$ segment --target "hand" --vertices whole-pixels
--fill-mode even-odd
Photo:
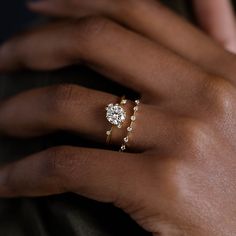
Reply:
[[[161,18],[162,14],[166,14],[165,12],[160,14],[156,0],[140,0],[136,1],[132,0],[76,0],[42,0],[40,1],[29,2],[29,6],[33,11],[56,16],[60,16],[79,17],[91,15],[106,15],[125,24],[133,29],[138,30],[143,29],[149,32],[154,37],[161,33],[162,27],[167,27],[172,25],[167,17]],[[236,29],[235,18],[232,6],[230,0],[193,0],[193,3],[197,18],[200,25],[208,34],[225,48],[231,52],[236,53]],[[172,26],[170,30],[174,30]]]
[[[235,234],[236,188],[236,158],[236,101],[235,56],[227,52],[203,34],[162,6],[156,8],[154,4],[152,9],[159,12],[155,22],[161,27],[160,21],[169,21],[173,28],[162,27],[161,33],[150,31],[149,22],[138,29],[128,29],[106,18],[94,17],[81,20],[69,20],[50,24],[20,35],[3,45],[0,50],[0,63],[2,72],[23,68],[38,69],[53,69],[76,63],[82,62],[113,80],[140,93],[142,100],[129,144],[129,153],[120,153],[115,151],[64,146],[50,149],[2,167],[0,171],[0,196],[5,197],[32,196],[42,196],[67,192],[73,192],[103,202],[110,202],[121,208],[146,230],[158,235],[222,236]],[[105,131],[110,127],[104,116],[104,106],[118,100],[117,96],[73,85],[62,85],[32,90],[18,95],[0,104],[0,133],[20,137],[31,137],[41,135],[58,130],[68,130],[104,143],[106,138]],[[123,129],[114,134],[114,142],[120,145],[124,136]],[[126,110],[131,113],[131,101]]]

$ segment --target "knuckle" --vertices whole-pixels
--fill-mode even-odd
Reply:
[[[45,173],[47,173],[51,176],[63,177],[64,178],[74,170],[75,166],[75,158],[72,158],[76,155],[75,154],[71,148],[66,146],[61,146],[63,147],[56,147],[48,149],[46,155],[47,156],[46,161],[46,169]]]
[[[184,120],[184,124],[181,125],[180,129],[181,137],[181,141],[180,150],[184,150],[186,152],[184,156],[188,157],[190,156],[194,157],[196,153],[197,154],[201,153],[204,149],[209,143],[211,139],[211,134],[212,132],[208,125],[200,121],[189,119],[188,121]],[[184,144],[184,149],[183,147]]]
[[[183,176],[185,172],[186,174],[186,169],[185,162],[183,162],[179,159],[171,157],[173,156],[169,156],[164,159],[166,160],[162,160],[162,167],[158,166],[158,175],[160,175],[156,178],[163,180],[158,183],[158,187],[159,187],[173,196],[178,196],[183,190],[186,186],[182,185],[184,179]]]
[[[98,35],[104,31],[110,24],[110,20],[106,19],[108,18],[97,16],[91,16],[93,17],[88,17],[84,19],[79,22],[79,30],[82,31],[83,35],[84,33],[86,37],[89,36],[93,36],[91,37]]]
[[[214,115],[216,114],[220,116],[224,116],[227,115],[232,112],[235,99],[235,89],[233,85],[229,82],[221,78],[212,78],[208,81],[207,86],[207,94],[206,92],[208,106],[211,107],[211,112],[213,109]]]
[[[74,36],[75,41],[73,45],[77,45],[75,50],[80,56],[81,54],[81,58],[86,58],[87,54],[91,51],[93,51],[97,49],[97,45],[99,42],[103,42],[105,38],[111,31],[114,25],[110,20],[104,17],[96,16],[91,16],[93,17],[88,17],[78,21],[76,21],[74,27],[76,28],[75,33],[75,38]],[[79,45],[78,43],[79,40]]]
[[[73,108],[74,101],[76,100],[78,90],[76,85],[66,84],[68,85],[57,85],[50,88],[48,92],[49,99],[48,100],[50,101],[48,105],[48,110],[54,114],[70,115],[71,111]]]
[[[192,177],[193,175],[192,169],[191,169],[187,163],[188,162],[184,162],[177,160],[170,157],[170,159],[172,159],[172,161],[170,161],[164,166],[162,178],[163,182],[160,184],[162,188],[168,195],[173,196],[177,202],[178,200],[183,201],[184,198],[188,199],[190,191],[192,191],[191,187],[195,177]]]
[[[51,148],[47,150],[47,159],[46,163],[43,168],[44,173],[47,173],[49,179],[54,179],[55,183],[59,183],[57,187],[65,192],[69,191],[82,193],[86,190],[88,179],[89,173],[89,164],[90,164],[88,156],[84,155],[83,150],[80,150],[80,155],[73,149],[75,148],[64,146],[60,146],[62,147],[57,147]],[[80,158],[81,155],[84,158]]]
[[[64,188],[64,190],[69,189],[71,192],[75,189],[81,188],[82,189],[86,183],[86,176],[87,159],[83,154],[83,158],[79,158],[78,153],[74,148],[66,146],[61,146],[59,147],[54,147],[47,150],[46,159],[46,164],[44,164],[43,172],[48,174],[49,178],[57,179],[60,184],[60,188]],[[80,154],[81,155],[83,151],[81,149]]]

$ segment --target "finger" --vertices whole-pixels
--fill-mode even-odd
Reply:
[[[96,7],[94,3],[89,5],[89,7],[85,8],[81,8],[79,2],[75,1],[72,3],[71,1],[57,0],[42,0],[40,1],[33,1],[27,2],[27,5],[30,10],[34,11],[39,12],[42,14],[57,16],[66,17],[70,16],[73,13],[75,15],[79,14],[81,18],[82,17],[92,15],[94,15],[95,10],[96,12]],[[106,2],[107,7],[109,2]]]
[[[55,86],[36,89],[19,94],[11,98],[1,102],[0,107],[0,129],[2,133],[19,137],[30,137],[39,136],[59,130],[65,130],[79,132],[87,137],[93,136],[97,140],[105,140],[105,133],[109,126],[105,119],[105,107],[110,103],[119,103],[119,98],[113,95],[81,87],[76,85],[69,84],[67,85],[57,85]]]
[[[133,197],[138,194],[140,190],[145,188],[141,183],[143,182],[143,177],[147,174],[145,170],[145,160],[140,155],[129,154],[100,150],[69,147],[56,147],[31,156],[13,163],[7,165],[0,168],[0,197],[15,197],[28,196],[32,197],[39,196],[43,196],[68,192],[74,192],[86,197],[103,202],[110,202],[115,203],[121,200],[126,200],[131,196]]]
[[[224,50],[224,48],[213,42],[211,38],[208,37],[187,21],[173,12],[158,1],[149,0],[147,1],[139,1],[137,2],[127,1],[127,6],[121,9],[127,9],[126,14],[121,10],[110,13],[113,17],[123,24],[127,25],[127,26],[157,42],[180,55],[205,69],[211,73],[217,74],[229,78],[235,82],[234,69],[235,65],[230,62],[235,61],[235,57]]]
[[[205,73],[198,68],[159,45],[135,33],[128,30],[117,24],[105,18],[91,18],[85,20],[52,24],[29,33],[13,40],[5,44],[1,50],[0,55],[0,63],[2,71],[15,69],[23,66],[35,69],[52,69],[75,63],[80,61],[86,64],[117,82],[122,84],[148,96],[158,96],[162,98],[173,96],[177,98],[183,94],[181,84],[185,85],[186,91],[191,90],[193,86],[201,83]]]
[[[62,130],[78,133],[86,137],[102,143],[106,140],[106,131],[110,129],[111,125],[107,121],[105,116],[106,114],[105,107],[110,103],[118,103],[120,99],[113,95],[81,87],[76,85],[69,84],[67,85],[59,85],[31,90],[20,94],[1,103],[0,106],[0,130],[2,134],[13,136],[26,138],[29,137],[35,137]],[[127,116],[131,116],[131,104],[128,103]],[[126,134],[121,133],[122,137]]]
[[[227,0],[204,0],[206,1],[200,0],[195,0],[193,1],[195,8],[196,14],[200,24],[205,31],[223,46],[228,50],[236,54],[236,29],[235,18],[233,8],[231,4],[231,1]]]
[[[123,11],[116,11],[111,13],[113,17],[123,24],[127,25],[130,28],[148,37],[156,42],[161,44],[194,63],[200,66],[211,73],[220,75],[228,78],[235,83],[234,69],[235,67],[235,56],[229,53],[220,45],[213,42],[211,38],[208,37],[187,21],[173,12],[158,1],[149,0],[147,1],[141,1],[133,3],[132,1],[127,2],[127,7],[124,9],[128,9],[125,15]],[[132,6],[128,6],[130,2]]]
[[[131,29],[134,30],[163,45],[189,60],[199,65],[210,72],[231,78],[235,82],[234,69],[235,65],[232,65],[231,61],[235,61],[234,56],[226,52],[223,47],[214,42],[195,27],[174,13],[158,1],[151,0],[143,1],[105,1],[113,4],[104,5],[102,0],[93,1],[93,3],[96,7],[96,12],[94,9],[94,14],[105,14],[127,26]],[[69,10],[65,5],[65,3],[69,4],[69,1],[64,1],[64,9],[68,9],[66,15],[74,17],[81,17],[81,14],[86,12],[81,11],[88,8],[91,9],[90,1],[76,1],[78,5],[73,5],[73,9],[77,9],[77,12]],[[45,6],[44,8],[34,8],[35,11],[42,12],[47,10],[50,15],[50,9]],[[60,16],[60,11],[56,14]]]
[[[117,104],[121,99],[113,95],[85,88],[75,85],[56,85],[58,86],[46,87],[25,92],[5,101],[0,104],[0,134],[24,138],[35,137],[48,134],[53,132],[62,130],[79,134],[83,137],[101,143],[105,143],[107,138],[106,131],[110,130],[112,125],[107,121],[105,108],[109,103]],[[164,145],[163,141],[166,136],[167,129],[170,125],[170,119],[161,112],[156,111],[141,103],[138,113],[136,121],[130,136],[128,146],[129,150],[134,150],[143,151],[153,147],[153,142],[159,142],[160,146]],[[130,124],[130,118],[133,114],[134,102],[128,101],[126,105],[123,105],[127,117],[123,125],[122,129],[114,128],[111,137],[112,144],[121,145],[124,139],[127,135],[127,129]],[[156,129],[156,132],[152,132],[154,120],[158,120],[159,125]],[[153,116],[147,116],[151,111]]]

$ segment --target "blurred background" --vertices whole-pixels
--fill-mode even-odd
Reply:
[[[29,12],[25,7],[25,1],[23,0],[2,0],[0,4],[0,42],[1,42],[6,39],[10,36],[15,32],[20,30],[28,23],[36,18],[36,16]]]
[[[26,9],[25,4],[26,0],[2,0],[0,4],[0,42],[1,42],[6,39],[10,36],[15,32],[20,30],[24,28],[24,26],[37,19],[37,16],[31,13]],[[191,4],[191,1],[181,0],[161,0],[165,3],[179,11],[186,14],[191,15],[191,12],[190,14],[185,11]]]

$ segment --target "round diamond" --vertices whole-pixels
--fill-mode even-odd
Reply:
[[[120,127],[125,120],[126,118],[126,113],[122,107],[118,104],[109,104],[106,109],[107,110],[106,117],[108,121],[112,124],[116,126],[118,126]]]

